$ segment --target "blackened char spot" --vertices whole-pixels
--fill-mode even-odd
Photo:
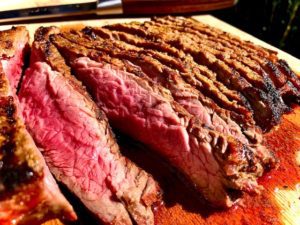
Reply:
[[[8,103],[4,108],[8,122],[11,124],[15,122],[15,120],[13,116],[14,116],[15,110],[15,105],[13,103],[13,98],[14,97],[10,96],[8,98]]]
[[[18,129],[18,125],[16,121],[16,108],[13,97],[9,96],[10,97],[2,97],[0,100],[0,115],[1,119],[0,130],[0,135],[3,140],[1,143],[0,148],[1,163],[0,170],[0,187],[1,185],[0,194],[0,199],[7,196],[7,192],[13,191],[18,188],[20,184],[30,182],[36,175],[26,162],[20,163],[21,160],[17,154],[16,156],[16,142],[19,137]],[[23,146],[17,146],[21,148]]]
[[[248,166],[245,168],[247,172],[255,172],[257,168],[255,165],[256,164],[254,160],[254,156],[253,151],[248,148],[247,146],[243,145],[242,151],[243,157],[244,158],[247,160]]]
[[[92,28],[90,27],[85,27],[82,31],[83,33],[89,36],[93,39],[95,40],[97,38],[95,33],[94,33]]]
[[[51,45],[50,41],[46,41],[45,48],[45,56],[48,57],[51,55],[51,52],[50,47]],[[51,39],[52,34],[50,37]]]

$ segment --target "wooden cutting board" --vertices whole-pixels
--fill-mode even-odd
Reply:
[[[139,165],[155,175],[154,176],[160,183],[164,191],[164,204],[155,209],[156,224],[163,225],[190,225],[194,224],[231,225],[240,225],[287,224],[296,225],[300,224],[300,114],[300,107],[297,106],[290,114],[284,116],[280,125],[271,132],[265,135],[266,145],[275,152],[280,160],[280,167],[276,170],[272,171],[262,178],[260,182],[265,188],[261,195],[257,196],[253,196],[245,195],[243,201],[238,205],[228,210],[222,211],[209,209],[206,203],[198,199],[196,194],[183,185],[176,175],[168,170],[165,165],[158,166],[157,159],[151,153],[142,150],[135,146],[125,144],[124,152]],[[198,20],[236,35],[245,40],[249,40],[255,43],[279,52],[279,57],[286,60],[295,71],[300,75],[300,60],[224,22],[209,15],[195,16]],[[36,28],[40,26],[47,26],[51,25],[62,26],[66,29],[76,26],[101,26],[107,24],[134,21],[143,21],[148,19],[105,19],[103,20],[95,20],[68,22],[33,24],[27,26],[30,32],[32,38]],[[92,225],[91,218],[88,214],[84,214],[84,219],[78,223]],[[62,225],[61,221],[55,220],[51,220],[43,225]],[[0,29],[5,29],[10,28],[10,26],[2,26]]]

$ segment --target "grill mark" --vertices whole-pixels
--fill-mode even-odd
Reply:
[[[96,27],[90,28],[85,28],[83,29],[83,33],[87,34],[86,31],[88,29],[95,34],[105,39],[117,39],[136,46],[138,47],[142,47],[148,49],[154,49],[158,51],[168,53],[168,55],[178,58],[182,59],[186,56],[185,54],[177,49],[170,46],[164,43],[152,42],[154,41],[142,39],[137,36],[132,35],[124,32],[112,31],[108,29],[100,27],[94,28]]]
[[[237,61],[231,60],[229,55],[224,53],[208,47],[202,44],[198,44],[198,42],[193,40],[186,35],[184,39],[185,40],[181,40],[179,35],[166,27],[164,27],[161,29],[154,25],[146,25],[150,23],[144,23],[147,28],[146,29],[153,33],[157,32],[161,33],[168,32],[169,35],[177,36],[181,43],[184,43],[185,46],[187,43],[195,49],[200,50],[206,50],[212,54],[218,59],[230,66],[234,69],[252,85],[259,88],[266,93],[268,97],[267,97],[271,104],[280,109],[284,112],[288,110],[288,107],[284,103],[279,93],[275,88],[272,82],[269,77],[265,74],[261,76],[252,70],[248,67]],[[194,46],[197,45],[197,47]],[[197,38],[192,38],[195,39]]]
[[[166,25],[170,28],[178,31],[182,33],[187,34],[194,40],[200,43],[219,51],[220,52],[226,52],[230,57],[231,58],[236,60],[252,69],[256,71],[258,70],[259,64],[253,60],[249,60],[249,58],[245,58],[250,54],[244,50],[232,45],[229,43],[223,40],[218,40],[213,37],[208,36],[202,33],[196,31],[188,27],[177,26],[172,24],[173,25]],[[163,24],[157,23],[152,23],[153,25],[160,26],[164,26]]]
[[[260,65],[255,61],[245,57],[249,54],[238,48],[232,49],[225,47],[221,45],[217,42],[208,40],[207,36],[195,31],[185,27],[179,26],[168,25],[167,27],[171,29],[175,29],[197,43],[199,43],[201,47],[209,51],[215,55],[220,59],[224,59],[227,63],[236,68],[239,72],[243,73],[245,78],[250,82],[254,82],[262,88],[265,88],[264,80],[263,78],[264,74]],[[152,22],[147,22],[144,24],[149,24],[152,26],[163,29],[166,27],[161,24],[157,24]]]
[[[218,29],[207,25],[191,18],[181,19],[180,19],[173,17],[165,17],[163,18],[153,18],[154,21],[157,22],[165,24],[176,24],[181,26],[188,27],[195,30],[205,34],[209,36],[215,37],[221,40],[231,43],[231,44],[243,49],[250,53],[254,53],[264,57],[269,57],[276,61],[277,57],[277,52],[268,49],[255,45],[249,41],[244,41],[242,40],[238,37]]]
[[[294,86],[298,86],[294,82],[290,82],[286,73],[287,71],[283,70],[278,62],[275,63],[270,60],[266,58],[258,58],[260,57],[253,55],[248,56],[260,64],[262,68],[262,74],[264,77],[268,77],[272,81],[276,88],[279,92],[282,98],[287,105],[289,105],[293,102],[299,102],[300,96],[299,90]],[[287,66],[288,70],[292,70],[288,67]],[[299,80],[296,75],[296,77],[295,78]]]
[[[166,43],[162,42],[162,38],[153,36],[154,35],[148,34],[145,30],[140,27],[142,26],[135,26],[132,24],[126,25],[128,24],[113,24],[115,25],[106,26],[107,29],[120,31],[129,33],[130,34],[137,34],[144,38],[146,38],[149,40],[156,41],[160,43],[164,43],[164,44]],[[200,64],[198,67],[204,75],[205,75],[209,78],[214,80],[218,78],[217,77],[215,73],[205,66]],[[217,86],[221,87],[223,87],[222,86],[231,91],[229,87],[224,86],[222,82],[219,82],[220,85]],[[241,96],[243,95],[241,93],[237,93]],[[181,48],[178,49],[182,50]],[[171,45],[170,45],[170,46],[174,47]]]
[[[254,112],[254,116],[259,125],[266,129],[270,125],[264,124],[264,118],[260,118],[261,115],[258,114],[266,112],[268,113],[262,116],[272,124],[277,124],[282,109],[281,108],[277,115],[274,111],[275,106],[272,106],[270,101],[265,93],[261,90],[252,86],[249,82],[242,77],[238,71],[233,68],[231,68],[224,62],[216,58],[213,54],[201,50],[196,51],[187,46],[182,45],[182,43],[175,43],[175,45],[179,47],[184,48],[191,54],[198,63],[205,65],[216,73],[218,78],[225,84],[229,87],[233,87],[236,91],[242,92],[250,103]],[[261,102],[260,106],[257,102]]]
[[[298,76],[293,72],[286,61],[280,59],[279,61],[278,59],[277,65],[282,73],[284,73],[289,81],[298,89],[299,92],[300,90],[300,80]]]
[[[229,53],[227,52],[222,52],[218,50],[212,48],[207,45],[205,40],[200,40],[196,37],[190,36],[184,32],[185,36],[185,41],[189,43],[195,47],[196,49],[200,48],[209,52],[214,55],[220,60],[224,61],[225,63],[229,65],[241,74],[248,82],[259,86],[260,88],[265,89],[265,86],[262,79],[259,75],[252,71],[248,68],[244,66],[239,62],[235,60],[232,60]],[[167,27],[160,27],[155,25],[157,24],[150,24],[146,23],[144,24],[150,32],[154,29],[159,32],[166,32],[166,31],[170,34],[172,34],[172,30]],[[176,35],[178,34],[173,33]]]
[[[220,30],[210,27],[206,25],[202,24],[205,30],[209,29],[212,33],[215,32],[217,33],[206,38],[216,37],[217,41],[227,45],[232,40],[238,41],[237,45],[230,47],[234,47],[235,53],[241,53],[241,51],[246,51],[246,56],[258,63],[262,67],[258,72],[262,76],[264,76],[264,80],[272,81],[286,103],[289,104],[294,101],[299,102],[300,93],[295,92],[296,89],[300,90],[297,86],[300,82],[299,78],[296,76],[291,79],[288,71],[292,71],[287,64],[287,70],[281,68],[283,67],[279,59],[278,61],[277,52],[267,49],[246,41],[240,40],[238,37],[234,38],[234,36]],[[158,23],[163,25],[164,24],[179,29],[185,22],[189,21],[191,22],[190,26],[185,26],[184,29],[187,30],[191,27],[201,24],[191,19],[188,19],[184,21],[179,21],[175,18],[170,18],[169,22],[167,17],[166,21],[163,19],[158,19]],[[249,61],[242,60],[242,63],[249,66]],[[218,37],[223,37],[227,36],[226,40],[221,39]],[[204,30],[200,30],[197,35],[204,35],[199,33]],[[198,33],[194,29],[192,33]],[[265,76],[267,73],[271,79]],[[261,55],[264,59],[259,58]],[[217,45],[212,45],[216,47],[217,49]],[[291,99],[295,99],[292,102]],[[286,109],[289,110],[288,106]],[[295,77],[297,81],[295,82]],[[156,19],[153,20],[156,22]],[[244,57],[239,58],[243,59]],[[256,50],[256,52],[252,50]],[[287,82],[289,79],[289,83]]]
[[[227,52],[230,56],[230,58],[234,59],[253,70],[263,77],[266,75],[266,71],[269,71],[269,75],[271,76],[271,79],[277,88],[277,90],[286,85],[286,78],[284,74],[279,71],[277,67],[272,61],[272,57],[269,59],[261,59],[255,54],[247,52],[243,49],[242,49],[237,46],[232,46],[229,42],[212,37],[196,31],[188,27],[184,27],[174,24],[165,24],[163,23],[147,22],[159,26],[167,26],[171,28],[179,31],[185,34],[187,33],[197,38],[201,37],[200,42],[202,39],[206,39],[200,43],[202,43],[222,52]],[[270,69],[271,66],[271,71]]]

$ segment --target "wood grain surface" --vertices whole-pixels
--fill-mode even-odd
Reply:
[[[190,225],[194,224],[229,225],[252,225],[283,224],[296,225],[300,224],[300,137],[300,107],[297,106],[290,114],[286,115],[282,118],[281,124],[265,136],[266,144],[269,148],[273,150],[280,160],[280,165],[278,169],[270,172],[259,181],[265,188],[261,195],[253,196],[245,195],[242,201],[237,206],[225,211],[221,211],[210,209],[206,203],[198,199],[197,195],[184,186],[180,180],[162,164],[157,170],[153,169],[152,163],[158,164],[156,158],[151,158],[152,154],[148,152],[137,149],[133,150],[136,146],[124,146],[124,153],[139,165],[155,175],[154,176],[160,183],[164,191],[164,204],[155,209],[156,224],[163,225]],[[285,59],[296,72],[300,73],[300,60],[272,46],[209,15],[195,16],[196,19],[236,35],[243,39],[248,40],[279,52],[279,57]],[[96,20],[76,22],[64,22],[52,24],[33,24],[28,27],[32,36],[35,29],[40,26],[56,25],[68,29],[75,26],[80,27],[87,25],[94,26],[99,26],[112,23],[133,21],[137,19],[111,19],[112,20]],[[85,219],[77,223],[92,225],[90,221],[91,216],[85,214]],[[43,225],[62,225],[61,221],[55,220],[51,220]],[[11,26],[5,26],[0,29],[6,29]],[[147,19],[138,19],[142,21]]]

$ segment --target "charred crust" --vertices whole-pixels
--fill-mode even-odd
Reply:
[[[266,66],[272,71],[276,78],[279,78],[280,76],[280,72],[273,62],[269,60],[266,60]]]
[[[50,45],[51,47],[51,42],[47,40],[45,43],[45,50],[44,48],[45,57],[48,58],[51,54]],[[51,34],[50,39],[52,36]]]
[[[85,27],[82,31],[84,34],[90,37],[94,40],[96,39],[96,34],[94,32],[92,27]]]
[[[26,162],[20,164],[19,161],[20,161],[19,156],[16,155],[16,140],[20,134],[18,132],[19,128],[16,119],[16,108],[13,97],[9,96],[10,97],[2,97],[0,100],[1,107],[0,110],[0,116],[2,119],[0,127],[0,136],[2,140],[0,147],[0,186],[2,186],[2,191],[0,188],[0,198],[4,196],[1,196],[8,191],[9,192],[15,190],[20,185],[24,183],[30,182],[36,177],[36,173],[28,166]],[[18,148],[22,148],[22,146],[18,146]]]
[[[245,171],[251,173],[255,172],[257,169],[256,163],[255,161],[255,157],[253,151],[248,148],[247,146],[243,145],[242,150],[242,158],[244,158],[247,162],[247,167],[245,167]]]
[[[36,31],[34,37],[35,41],[41,41],[45,40],[48,35],[50,34],[53,29],[56,29],[56,27],[52,26],[48,27],[39,27]]]

